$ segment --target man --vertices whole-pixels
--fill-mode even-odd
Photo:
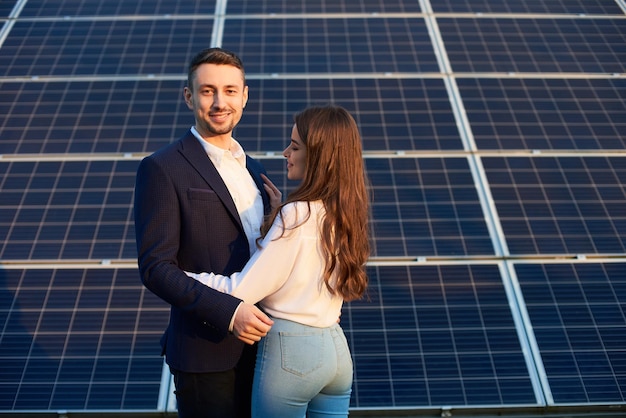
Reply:
[[[161,342],[166,361],[174,377],[179,416],[183,418],[248,416],[250,412],[250,396],[255,350],[252,345],[267,333],[273,322],[256,307],[229,295],[215,291],[187,276],[184,271],[218,273],[228,275],[241,270],[256,248],[255,243],[264,214],[268,211],[274,188],[263,184],[263,167],[244,153],[239,143],[232,138],[232,131],[239,121],[248,98],[248,90],[242,63],[234,53],[218,48],[211,48],[198,53],[190,63],[184,99],[195,118],[195,124],[183,137],[141,161],[137,172],[135,196],[135,223],[140,275],[145,286],[171,305],[170,321]]]

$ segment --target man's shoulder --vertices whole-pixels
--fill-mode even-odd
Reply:
[[[152,153],[147,157],[156,160],[167,159],[174,155],[179,155],[182,150],[187,147],[194,143],[191,140],[197,141],[191,132],[187,131],[186,133],[174,141],[170,143],[165,145]]]

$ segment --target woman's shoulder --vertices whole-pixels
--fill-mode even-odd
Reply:
[[[282,211],[283,214],[288,214],[298,212],[302,212],[307,213],[308,211],[315,212],[313,213],[323,210],[324,206],[321,200],[316,201],[297,201],[288,203],[283,206]]]
[[[301,224],[311,218],[316,218],[322,212],[324,207],[322,201],[313,201],[309,202],[305,201],[297,201],[295,202],[290,202],[283,207],[281,211],[281,217],[286,226]]]

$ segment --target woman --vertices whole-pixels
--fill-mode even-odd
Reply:
[[[349,349],[338,320],[343,302],[361,298],[367,287],[365,264],[369,255],[368,226],[368,205],[360,136],[355,121],[345,109],[335,106],[308,108],[294,117],[290,144],[283,153],[287,160],[288,179],[301,181],[299,187],[289,195],[285,202],[275,208],[263,227],[260,247],[241,272],[228,277],[206,273],[187,273],[192,277],[218,290],[230,293],[248,303],[257,303],[275,321],[266,338],[260,340],[254,377],[252,400],[253,417],[295,417],[348,416],[353,370]]]

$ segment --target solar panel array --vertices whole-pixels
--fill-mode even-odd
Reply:
[[[351,110],[362,132],[366,166],[373,193],[369,299],[347,304],[341,319],[354,355],[355,377],[351,406],[354,414],[372,410],[484,409],[503,414],[536,408],[539,413],[565,407],[582,411],[626,408],[626,4],[623,0],[469,1],[286,1],[270,0],[166,1],[8,0],[0,5],[0,411],[175,411],[170,380],[157,343],[168,320],[168,306],[142,287],[137,270],[132,208],[135,171],[141,158],[182,135],[194,121],[182,98],[188,60],[196,51],[215,44],[237,52],[245,63],[251,99],[234,134],[248,152],[260,159],[281,189],[290,190],[281,153],[287,142],[293,114],[308,105],[334,102]]]

